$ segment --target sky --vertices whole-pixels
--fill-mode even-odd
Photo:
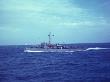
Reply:
[[[41,42],[47,42],[48,40],[48,36],[49,32],[50,32],[55,35],[52,38],[52,42],[55,43],[99,43],[110,42],[110,0],[0,0],[0,45],[7,45],[12,44],[10,45],[23,44],[37,44]]]

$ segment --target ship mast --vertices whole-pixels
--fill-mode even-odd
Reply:
[[[51,31],[48,36],[49,38],[49,44],[51,44],[52,38],[53,37],[50,37],[55,35],[51,35]]]

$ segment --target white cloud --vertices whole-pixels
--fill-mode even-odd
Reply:
[[[101,20],[99,21],[81,21],[69,22],[63,22],[58,25],[69,26],[101,26],[99,25],[104,26],[110,25],[106,20]]]
[[[45,0],[41,0],[33,1],[35,0],[30,1],[22,0],[10,0],[10,2],[9,0],[7,4],[5,1],[4,6],[5,7],[0,8],[1,9],[7,11],[7,10],[11,12],[12,12],[15,14],[14,15],[17,19],[18,20],[12,20],[15,18],[8,19],[12,22],[11,23],[15,22],[13,23],[19,24],[23,22],[24,22],[24,24],[28,23],[28,25],[31,21],[31,24],[36,23],[36,25],[42,24],[47,25],[55,25],[53,26],[61,25],[65,26],[65,25],[70,27],[71,26],[79,26],[84,25],[88,26],[101,25],[108,25],[108,24],[104,17],[95,17],[95,16],[90,14],[87,9],[82,8],[75,6],[77,5],[73,5],[71,6],[68,1],[69,0],[58,1],[60,0],[51,0],[47,1]],[[12,13],[11,15],[10,13],[9,16],[13,15]],[[16,13],[14,13],[14,12],[18,12]],[[17,14],[19,15],[16,15]]]
[[[17,32],[21,31],[21,28],[9,27],[0,27],[0,31],[3,32]]]

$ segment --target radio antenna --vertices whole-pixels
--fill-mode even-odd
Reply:
[[[53,35],[51,35],[51,31],[48,35],[49,39],[49,44],[51,44],[52,38],[52,36],[55,36]]]

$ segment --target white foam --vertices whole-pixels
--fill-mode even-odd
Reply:
[[[43,51],[36,51],[28,50],[24,50],[24,52],[45,52]]]
[[[93,50],[101,50],[110,49],[110,48],[106,48],[97,47],[93,48],[88,48],[84,51]]]
[[[92,48],[88,48],[83,50],[83,49],[76,50],[72,50],[68,51],[69,50],[61,51],[46,51],[38,50],[40,51],[36,50],[30,50],[28,49],[23,51],[26,52],[38,52],[36,53],[45,52],[69,52],[67,53],[71,52],[75,52],[79,51],[77,52],[85,51],[98,50],[103,50],[110,49],[110,48],[103,48],[99,47],[96,47]]]
[[[76,52],[74,51],[64,51],[67,52]]]

